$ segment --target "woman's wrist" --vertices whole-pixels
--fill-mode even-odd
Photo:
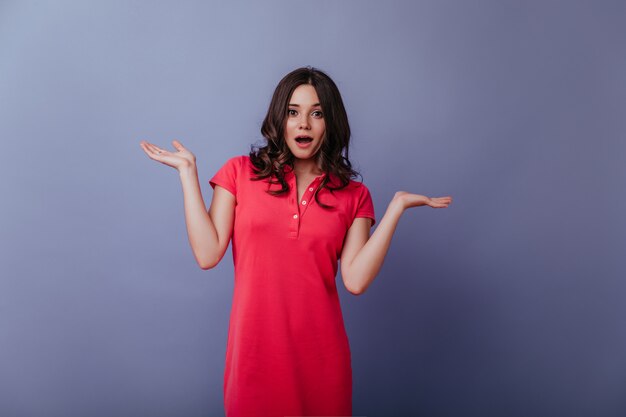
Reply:
[[[401,199],[396,196],[391,201],[388,206],[388,211],[394,212],[398,213],[398,216],[402,214],[406,208],[404,204]]]
[[[183,166],[178,168],[179,174],[182,178],[184,176],[197,175],[197,168],[195,164],[196,163],[188,163]]]

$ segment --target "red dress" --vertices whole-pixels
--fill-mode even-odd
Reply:
[[[224,402],[227,417],[352,416],[352,380],[351,355],[336,286],[336,276],[344,238],[355,217],[367,217],[375,221],[374,210],[370,193],[363,183],[352,181],[347,187],[332,194],[325,188],[318,193],[320,201],[336,208],[328,210],[316,204],[312,194],[324,175],[317,177],[307,188],[301,201],[297,202],[296,178],[290,166],[285,169],[285,177],[290,187],[289,193],[275,197],[265,192],[268,188],[281,189],[279,184],[269,184],[268,180],[251,181],[252,174],[250,157],[242,155],[229,159],[210,181],[211,186],[220,185],[236,197],[235,217],[232,241],[235,279],[233,300],[229,324],[224,379]],[[337,177],[331,176],[334,185],[338,185]]]

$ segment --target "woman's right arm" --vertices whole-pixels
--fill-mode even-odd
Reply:
[[[195,156],[177,140],[172,141],[177,152],[170,152],[144,140],[139,143],[145,153],[152,159],[178,170],[183,188],[185,217],[189,241],[196,261],[202,269],[209,269],[215,267],[223,257],[228,246],[233,228],[235,208],[235,196],[221,186],[215,186],[212,200],[209,212],[207,212],[201,191],[198,179]]]
[[[209,211],[207,212],[199,184],[196,166],[194,164],[187,167],[183,167],[179,171],[184,197],[184,208],[188,237],[195,258],[200,267],[205,270],[215,267],[222,259],[228,246],[233,228],[235,208],[235,198],[231,192],[216,184]]]

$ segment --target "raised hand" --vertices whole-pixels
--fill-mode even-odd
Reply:
[[[144,140],[141,140],[140,145],[146,154],[152,159],[175,168],[180,171],[181,168],[186,168],[190,166],[195,165],[196,159],[194,155],[179,142],[173,139],[172,143],[177,152],[170,152],[164,149],[162,149]]]
[[[403,191],[397,191],[394,196],[392,202],[401,206],[403,210],[408,208],[427,205],[433,208],[447,208],[452,201],[452,196],[440,197],[428,197],[423,195],[413,194]]]

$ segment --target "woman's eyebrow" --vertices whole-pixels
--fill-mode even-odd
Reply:
[[[300,106],[301,105],[297,104],[290,103],[289,106],[300,107]],[[314,107],[320,106],[320,103],[316,103],[311,106]]]

